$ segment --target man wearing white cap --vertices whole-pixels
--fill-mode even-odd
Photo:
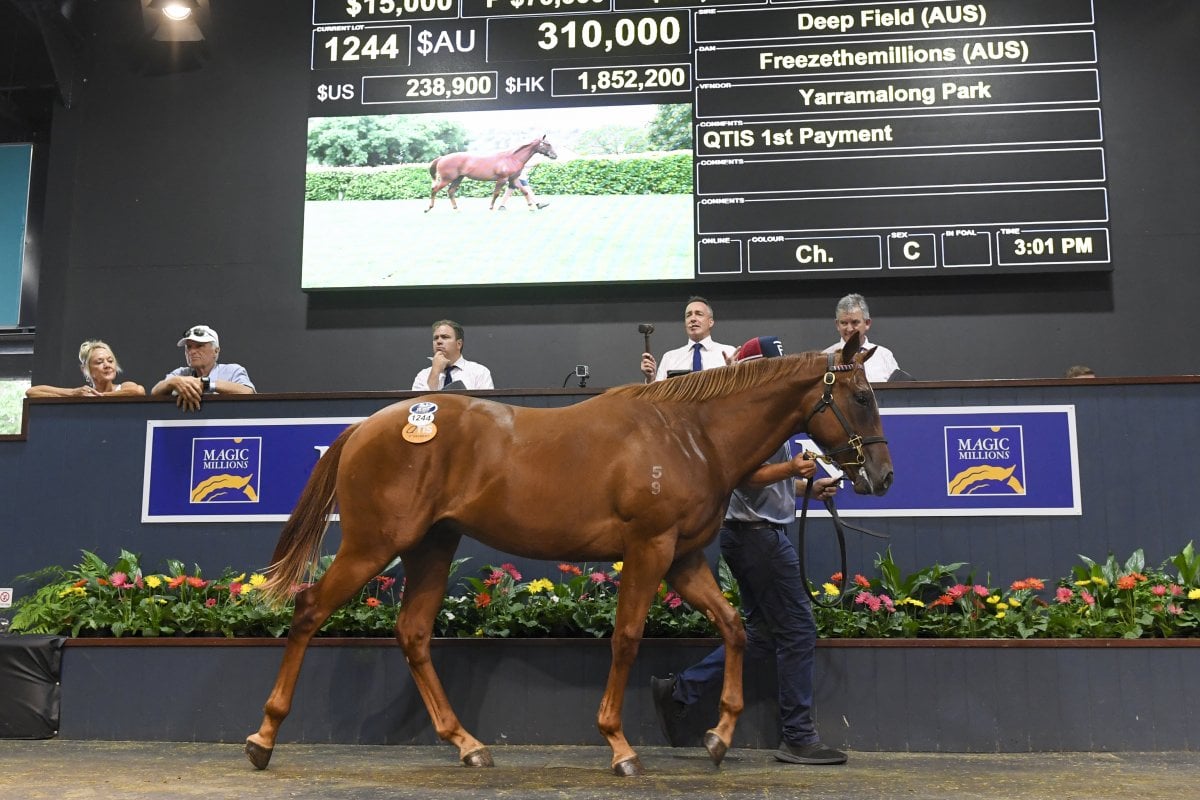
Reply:
[[[733,490],[719,534],[720,550],[739,584],[746,631],[746,658],[774,657],[777,668],[781,743],[774,756],[781,762],[808,765],[832,765],[846,763],[846,754],[823,744],[816,732],[812,708],[816,626],[800,574],[797,551],[787,535],[787,525],[795,519],[795,496],[813,479],[812,496],[824,500],[834,495],[838,485],[828,477],[814,478],[817,465],[802,452],[789,456],[787,443]],[[686,720],[689,707],[724,679],[725,650],[723,645],[677,675],[651,679],[652,694],[662,733],[672,746],[687,745],[691,727]],[[774,336],[764,336],[749,340],[735,352],[734,362],[783,356],[782,343]]]
[[[195,325],[188,329],[177,343],[177,347],[185,347],[185,366],[172,371],[151,389],[151,395],[176,395],[176,404],[182,409],[192,411],[199,410],[203,394],[254,394],[255,388],[243,366],[232,363],[218,363],[220,348],[218,332],[206,325]]]

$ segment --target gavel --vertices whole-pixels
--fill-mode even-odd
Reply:
[[[650,336],[654,331],[654,324],[642,323],[638,327],[638,332],[644,335],[644,340],[645,348],[644,352],[649,353],[651,352],[650,345]]]

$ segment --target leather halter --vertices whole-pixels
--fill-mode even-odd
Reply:
[[[855,455],[853,465],[856,469],[866,463],[866,456],[864,446],[872,444],[886,444],[886,438],[881,436],[861,437],[853,431],[844,414],[833,401],[832,392],[837,372],[852,372],[861,366],[857,363],[841,364],[834,364],[835,354],[830,352],[827,356],[827,369],[823,379],[824,387],[823,394],[805,420],[804,430],[808,431],[810,422],[817,414],[822,413],[827,409],[831,410],[841,426],[848,439],[847,444],[816,458],[830,464],[835,464],[846,472],[848,464],[838,459],[837,455],[844,452],[853,451]]]

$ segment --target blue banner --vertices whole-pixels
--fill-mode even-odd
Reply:
[[[308,419],[256,419],[153,421],[147,422],[142,517],[143,522],[283,521],[288,518],[318,458],[346,427],[362,418],[312,418]]]
[[[1044,406],[882,409],[883,425],[895,472],[895,482],[885,497],[862,496],[846,489],[837,494],[838,511],[846,516],[953,516],[1076,515],[1082,514],[1074,406]],[[818,448],[802,434],[793,439],[793,447]],[[810,514],[829,516],[818,503],[819,513],[810,505]]]
[[[857,495],[847,488],[838,494],[838,509],[846,516],[926,516],[1079,515],[1081,508],[1074,412],[1074,406],[988,407],[882,409],[882,417],[896,476],[892,489],[882,498]],[[284,521],[288,518],[317,459],[344,428],[361,418],[312,418],[149,421],[147,425],[142,522]],[[793,439],[793,446],[816,450],[816,445],[801,434]],[[809,514],[828,515],[820,504]]]

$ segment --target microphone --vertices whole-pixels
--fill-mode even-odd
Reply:
[[[644,352],[651,353],[650,344],[650,336],[654,331],[654,325],[649,323],[642,323],[638,325],[638,332],[644,335],[645,348]]]

